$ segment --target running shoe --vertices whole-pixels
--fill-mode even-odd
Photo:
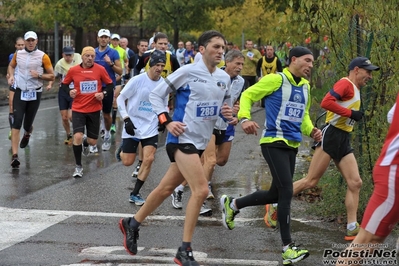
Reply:
[[[89,145],[89,153],[91,154],[98,153],[99,152],[97,146],[98,145]]]
[[[132,174],[133,179],[134,178],[137,178],[138,177],[138,173],[140,169],[141,165],[142,162],[139,161],[135,169]]]
[[[105,137],[102,145],[102,150],[104,151],[108,151],[110,149],[111,145],[111,138],[109,137]]]
[[[25,133],[20,142],[20,148],[24,148],[29,144],[29,140],[32,132],[33,130],[33,126],[31,126],[30,131],[31,132],[25,132]]]
[[[212,209],[211,209],[207,207],[205,201],[201,207],[200,211],[200,215],[205,216],[211,216],[212,214]]]
[[[267,204],[265,205],[266,211],[266,215],[265,213],[264,220],[266,225],[271,228],[276,228],[277,226],[277,206],[274,207],[273,204]]]
[[[88,156],[90,152],[89,145],[87,141],[87,136],[85,135],[83,136],[82,149],[82,153],[84,156]]]
[[[140,194],[135,195],[131,194],[129,198],[129,202],[134,203],[138,206],[142,206],[145,202],[145,201]]]
[[[67,145],[71,145],[73,140],[73,137],[71,132],[68,136],[67,134],[67,138],[64,140],[64,144]]]
[[[83,175],[83,167],[78,165],[76,165],[75,170],[73,174],[73,177],[76,178],[81,178]]]
[[[116,150],[115,153],[115,157],[118,162],[120,162],[122,160],[120,155],[122,151],[122,142],[120,146],[119,144],[119,146]]]
[[[220,203],[222,211],[222,222],[224,226],[225,227],[230,230],[233,230],[235,226],[234,220],[235,216],[240,212],[238,211],[234,211],[230,206],[230,204],[234,198],[230,197],[226,195],[223,195],[220,200]]]
[[[11,140],[12,132],[10,129],[8,136],[8,139]]]
[[[191,247],[187,248],[186,250],[182,250],[181,247],[179,247],[175,257],[174,260],[175,263],[181,266],[197,266],[201,265],[199,263],[195,261]]]
[[[344,239],[347,241],[351,241],[355,239],[355,238],[359,232],[360,228],[359,223],[356,223],[356,225],[355,229],[351,230],[347,229],[346,235]]]
[[[284,252],[282,252],[283,264],[283,265],[287,265],[298,262],[308,257],[310,255],[309,254],[308,250],[302,249],[299,248],[299,244],[297,247],[294,243],[290,243],[288,249]]]
[[[172,195],[171,193],[172,201],[172,206],[176,209],[182,209],[182,197],[183,191],[177,191],[179,192],[173,191]]]
[[[208,190],[209,188],[208,193],[207,199],[214,199],[214,194],[212,192],[212,188],[211,184],[208,184]]]
[[[20,148],[24,148],[29,144],[30,136],[32,136],[28,133],[25,133],[20,142]]]
[[[18,157],[18,156],[19,155],[15,154],[13,155],[12,156],[11,167],[14,169],[18,169],[20,164]]]
[[[123,218],[125,219],[120,219],[119,223],[119,227],[124,236],[123,245],[127,252],[132,255],[136,255],[137,253],[137,241],[139,238],[139,229],[135,230],[133,229],[129,226],[130,220],[132,218]]]
[[[115,124],[112,124],[110,130],[110,131],[112,134],[116,133],[116,128]]]

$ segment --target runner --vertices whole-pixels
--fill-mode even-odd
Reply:
[[[38,38],[36,32],[29,31],[24,34],[25,49],[16,51],[8,67],[8,71],[9,75],[8,82],[10,86],[15,83],[16,88],[13,100],[13,110],[14,120],[12,126],[12,135],[11,139],[12,145],[12,155],[11,166],[15,169],[19,168],[20,163],[18,156],[18,142],[20,148],[24,148],[28,145],[33,129],[33,122],[40,104],[40,101],[43,88],[43,80],[50,81],[54,81],[54,74],[52,64],[49,56],[37,48]],[[25,131],[20,143],[20,130],[22,123]]]
[[[225,45],[225,37],[217,31],[207,31],[200,36],[198,43],[203,54],[203,61],[185,66],[170,75],[150,93],[150,99],[153,109],[158,115],[160,124],[168,130],[166,149],[171,162],[170,166],[160,183],[147,198],[146,202],[132,218],[121,219],[119,225],[124,237],[123,244],[128,253],[133,255],[137,254],[137,242],[139,235],[139,227],[146,217],[152,213],[172,193],[174,188],[184,180],[188,181],[192,193],[186,209],[186,216],[184,226],[183,241],[174,259],[176,264],[196,266],[200,265],[194,260],[191,244],[200,209],[208,193],[207,182],[200,159],[202,153],[210,139],[217,117],[221,114],[228,120],[232,120],[232,114],[230,98],[230,77],[223,71],[216,67],[222,58]],[[171,119],[168,114],[168,110],[164,105],[164,98],[174,91],[176,95],[176,109]]]
[[[83,150],[85,154],[88,154],[89,145],[95,146],[99,135],[100,119],[100,114],[104,98],[113,96],[114,85],[105,68],[93,62],[96,56],[95,48],[88,46],[83,48],[82,53],[82,64],[70,68],[61,85],[61,89],[68,93],[73,100],[72,106],[73,142],[73,150],[76,164],[73,178],[79,178],[83,176],[83,168],[81,160]],[[74,83],[74,89],[70,89],[70,83]],[[85,128],[87,137],[88,138],[84,138]],[[105,88],[101,84],[106,84]]]
[[[125,166],[131,166],[135,161],[138,144],[141,143],[143,156],[142,169],[136,181],[134,189],[130,194],[129,201],[140,206],[146,202],[142,197],[139,192],[150,172],[152,164],[154,160],[158,142],[158,117],[153,111],[149,98],[150,92],[159,84],[163,81],[161,74],[165,66],[166,58],[164,51],[156,50],[150,55],[150,67],[148,71],[132,78],[126,85],[117,99],[118,109],[124,121],[125,126],[122,134],[123,142],[120,156],[122,161]],[[165,102],[166,107],[168,98],[166,96]]]
[[[70,129],[70,122],[72,122],[72,109],[71,111],[72,103],[72,98],[63,90],[59,88],[58,95],[58,101],[60,112],[62,119],[62,123],[66,133],[66,139],[64,140],[64,144],[71,145],[73,136]],[[68,71],[72,66],[79,65],[82,61],[80,53],[75,53],[73,47],[67,46],[63,48],[63,52],[62,54],[63,58],[59,60],[55,66],[55,76],[59,78],[60,86]],[[48,90],[52,88],[53,82],[49,82],[47,88]],[[69,88],[73,89],[74,87],[72,82]]]
[[[257,135],[258,124],[251,120],[251,108],[253,103],[265,97],[265,108],[266,118],[260,142],[263,156],[268,164],[272,175],[272,183],[269,191],[259,190],[246,196],[235,199],[224,194],[220,200],[224,226],[231,230],[235,228],[234,219],[242,208],[278,202],[280,206],[278,217],[282,242],[282,256],[284,265],[295,263],[304,259],[310,255],[308,251],[300,248],[291,239],[290,215],[293,184],[292,180],[294,173],[296,157],[302,138],[302,134],[313,137],[318,142],[321,138],[321,131],[313,126],[309,116],[309,110],[311,103],[309,82],[306,78],[310,75],[314,60],[312,52],[307,48],[299,46],[292,49],[289,56],[290,62],[289,67],[284,69],[282,73],[273,73],[266,76],[243,92],[240,99],[240,108],[238,117],[245,133]]]

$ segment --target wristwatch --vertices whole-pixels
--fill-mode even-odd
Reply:
[[[110,66],[113,67],[115,64],[113,61]]]
[[[38,77],[40,79],[42,79],[42,74],[39,74]]]
[[[102,91],[105,98],[107,95],[107,91]]]

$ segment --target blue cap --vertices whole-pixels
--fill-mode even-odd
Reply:
[[[372,64],[370,60],[366,57],[356,57],[350,62],[349,67],[349,71],[354,69],[356,67],[362,68],[364,69],[374,71],[372,70],[377,70],[381,69],[379,67]]]

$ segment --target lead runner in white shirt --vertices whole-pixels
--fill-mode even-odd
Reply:
[[[216,68],[214,72],[210,73],[203,60],[197,63],[184,66],[175,71],[176,74],[168,76],[165,80],[165,82],[153,90],[150,96],[150,100],[153,104],[154,113],[160,114],[168,111],[161,103],[161,99],[171,93],[175,93],[175,109],[173,115],[172,120],[184,123],[184,131],[176,137],[172,132],[168,132],[167,143],[191,143],[199,150],[204,150],[211,137],[214,125],[220,114],[223,103],[227,103],[228,106],[232,106],[230,94],[230,77],[223,70]]]
[[[152,213],[166,198],[170,196],[176,186],[186,179],[191,189],[191,196],[187,205],[183,233],[182,244],[177,251],[174,262],[180,265],[189,265],[196,266],[200,265],[194,260],[191,244],[200,209],[208,193],[208,185],[199,156],[205,148],[211,136],[217,118],[220,112],[228,120],[232,120],[232,112],[230,94],[230,77],[223,71],[216,67],[222,59],[226,41],[223,35],[216,31],[205,31],[198,40],[199,49],[203,56],[202,61],[184,66],[170,75],[150,93],[150,100],[154,110],[158,115],[159,121],[165,125],[168,131],[167,145],[166,149],[171,162],[169,168],[157,187],[149,195],[146,202],[132,218],[121,219],[119,225],[124,236],[124,247],[131,254],[137,253],[137,244],[139,227],[146,217]],[[163,104],[162,99],[176,90],[173,120],[168,116],[167,110]]]

